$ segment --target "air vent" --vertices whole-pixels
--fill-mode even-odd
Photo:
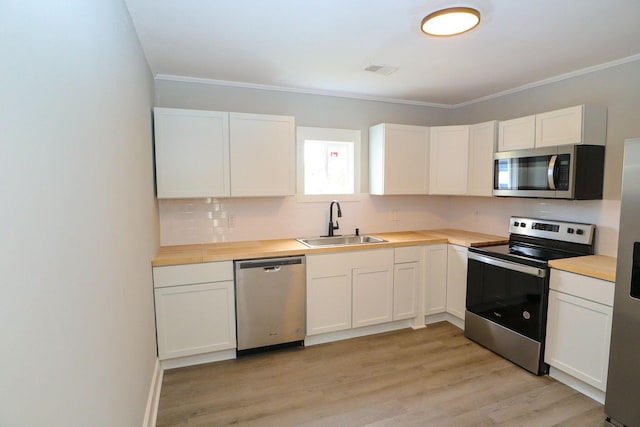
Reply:
[[[363,70],[368,71],[377,74],[387,76],[397,71],[399,69],[396,67],[384,65],[369,65]]]

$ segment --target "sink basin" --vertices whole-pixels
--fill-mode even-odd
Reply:
[[[342,235],[342,236],[299,238],[295,240],[311,248],[327,247],[348,246],[381,243],[386,242],[386,240],[368,235]]]

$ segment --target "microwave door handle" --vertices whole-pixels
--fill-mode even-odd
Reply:
[[[555,179],[556,163],[558,155],[552,155],[549,161],[548,168],[547,172],[548,186],[550,190],[556,190]]]

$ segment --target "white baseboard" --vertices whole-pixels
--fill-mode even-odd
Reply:
[[[163,369],[161,368],[159,360],[156,358],[153,376],[151,381],[147,403],[143,423],[143,427],[155,427],[156,423],[159,402],[163,376]]]
[[[429,315],[425,317],[425,324],[427,325],[439,322],[446,321],[463,330],[464,330],[464,320],[457,317],[449,313],[441,313],[437,314]]]
[[[605,404],[605,392],[602,391],[560,370],[550,366],[549,376],[564,384],[585,395],[602,404]]]
[[[336,341],[354,338],[402,329],[411,328],[413,324],[413,319],[408,319],[394,322],[343,330],[316,335],[308,336],[305,339],[305,346],[311,346]]]
[[[233,349],[225,350],[209,353],[195,355],[163,360],[161,366],[163,370],[172,369],[195,365],[220,361],[224,360],[235,359],[236,357],[236,348]]]

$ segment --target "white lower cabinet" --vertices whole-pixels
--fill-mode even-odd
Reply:
[[[424,312],[427,316],[446,312],[447,296],[447,268],[448,244],[435,244],[433,245],[425,246],[424,259],[424,273],[425,277],[424,284],[424,296],[423,300]]]
[[[610,340],[614,284],[606,281],[558,270],[552,268],[551,272],[546,341],[545,360],[549,365],[602,391],[606,390]]]
[[[421,262],[411,262],[409,263],[395,264],[394,269],[393,320],[397,320],[413,318],[417,315],[417,295],[420,284],[420,278]]]
[[[394,248],[393,297],[393,320],[398,320],[414,318],[418,315],[418,298],[421,293],[422,275],[422,258],[423,248],[418,246]]]
[[[392,265],[388,264],[376,267],[360,268],[353,269],[352,282],[352,328],[373,325],[388,322],[393,320],[393,269]]]
[[[383,249],[325,254],[307,255],[307,332],[309,336],[384,323],[417,316],[417,296],[421,278],[421,247],[405,248]]]
[[[236,348],[233,267],[232,262],[222,262],[161,267],[153,268],[158,351],[159,360],[163,360],[231,349]]]
[[[350,256],[341,253],[331,254],[306,255],[307,315],[307,335],[312,335],[343,330],[351,328],[352,306],[352,294]]]
[[[465,315],[466,301],[467,270],[467,255],[468,251],[466,247],[448,244],[447,263],[446,294],[446,311],[451,314],[459,318],[464,320]]]

